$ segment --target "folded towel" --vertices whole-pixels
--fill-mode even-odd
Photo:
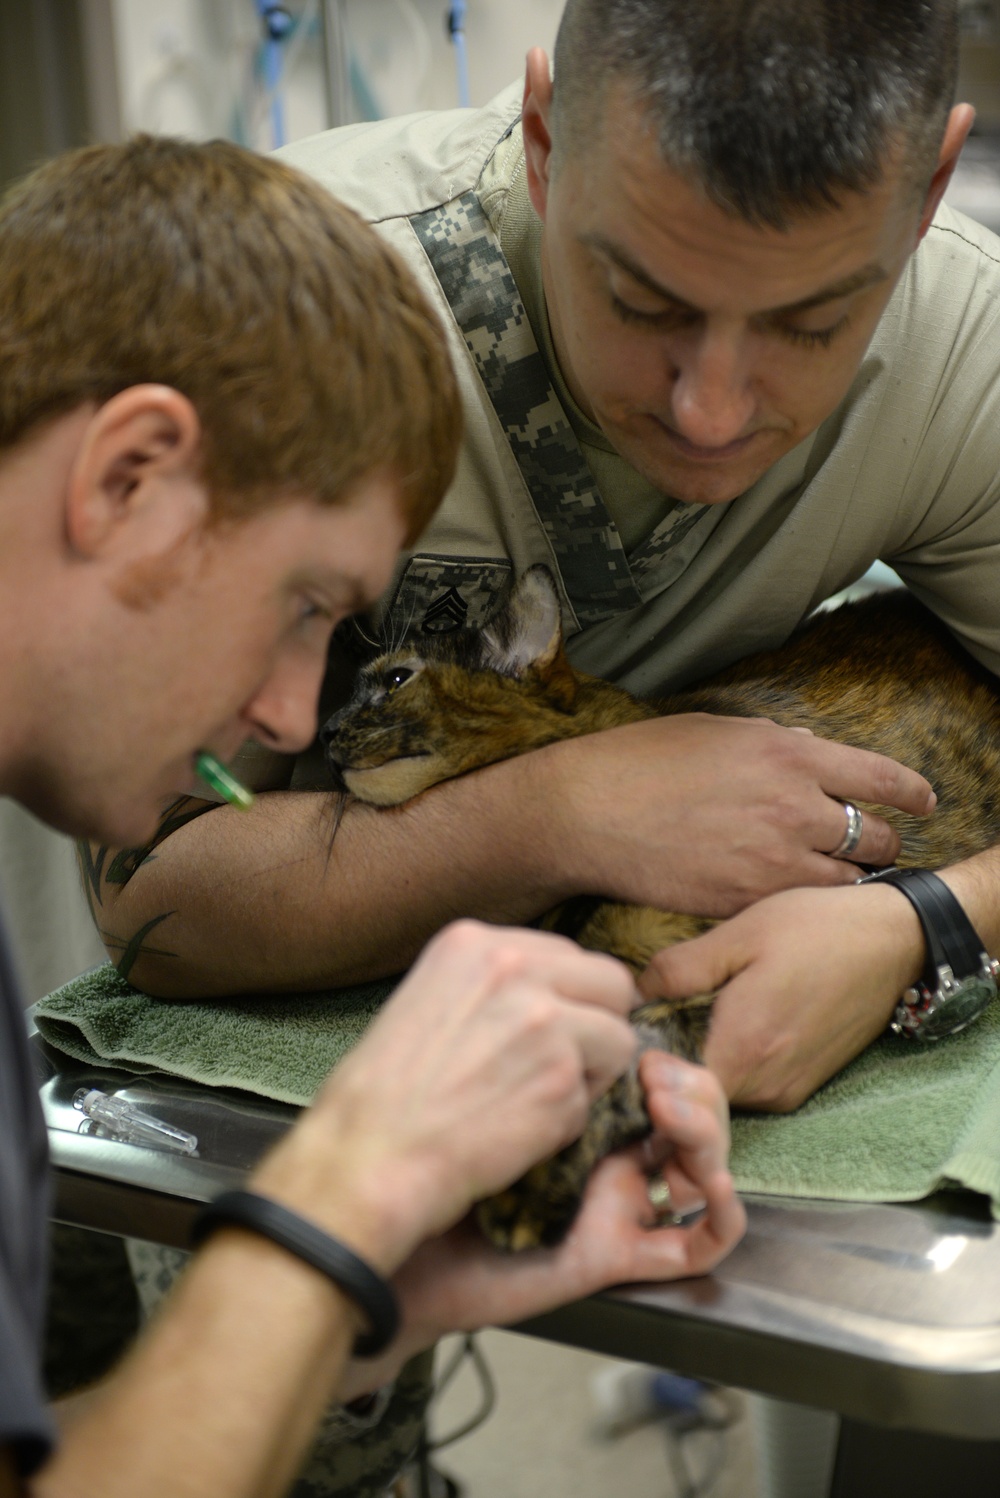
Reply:
[[[742,1115],[734,1119],[732,1169],[741,1190],[849,1201],[916,1201],[942,1186],[960,1185],[991,1198],[994,1216],[1000,1219],[1000,1001],[967,1030],[936,1043],[920,1043],[889,1036],[879,1039],[791,1116]]]
[[[282,1102],[302,1105],[312,1099],[330,1069],[357,1041],[399,979],[327,992],[303,994],[270,994],[196,1001],[154,999],[133,988],[107,963],[71,981],[34,1005],[30,1012],[43,1039],[79,1061],[121,1068],[133,1073],[162,1072],[212,1086],[240,1088]]]
[[[942,1185],[957,1184],[991,1197],[995,1216],[1000,1217],[1000,1003],[964,1033],[930,1046],[889,1038],[879,1040],[792,1116],[740,1115],[733,1122],[733,1169],[739,1189],[773,1194],[852,1201],[915,1201]],[[44,1039],[81,1061],[121,1067],[132,1072],[157,1070],[209,1085],[239,1087],[283,1102],[307,1103],[333,1065],[355,1043],[393,987],[392,981],[324,993],[267,995],[208,1001],[155,1000],[135,991],[108,964],[68,984],[34,1006],[33,1015]]]

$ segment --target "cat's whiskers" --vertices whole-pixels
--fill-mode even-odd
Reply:
[[[354,629],[364,643],[378,654],[383,648],[382,639],[368,633],[364,625],[364,615],[356,615],[351,621]]]

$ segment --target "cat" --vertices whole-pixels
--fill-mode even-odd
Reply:
[[[329,719],[321,734],[330,773],[337,787],[374,806],[396,806],[443,780],[560,740],[658,716],[692,712],[761,717],[892,756],[926,775],[939,795],[936,812],[925,821],[883,806],[870,807],[895,827],[903,843],[899,864],[936,868],[976,854],[1000,840],[1000,692],[993,677],[967,654],[935,616],[903,590],[890,591],[813,617],[782,647],[746,658],[699,684],[653,704],[572,668],[563,649],[558,596],[549,570],[537,565],[525,573],[486,628],[413,638],[362,668],[350,701]],[[481,1226],[495,1246],[514,1250],[560,1241],[575,1214],[589,1172],[603,1155],[650,1132],[634,1069],[594,1105],[582,1138],[477,1210]],[[596,898],[570,899],[540,923],[621,959],[638,975],[658,950],[708,930],[714,920]],[[699,995],[685,1001],[644,1004],[631,1017],[642,1043],[699,1060],[707,1033],[713,995]]]

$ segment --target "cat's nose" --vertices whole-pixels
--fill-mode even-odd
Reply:
[[[320,729],[319,738],[324,750],[328,753],[338,734],[344,714],[343,708],[333,714]]]
[[[337,751],[337,739],[342,711],[331,716],[319,731],[319,739],[324,751],[324,756],[329,777],[335,790],[346,792],[347,788],[342,772],[343,762],[339,757]]]

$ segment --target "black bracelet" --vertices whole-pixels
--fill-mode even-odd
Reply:
[[[344,1245],[305,1219],[265,1197],[252,1192],[238,1190],[225,1193],[206,1205],[198,1214],[191,1233],[192,1246],[197,1247],[217,1228],[226,1225],[238,1225],[266,1237],[324,1274],[353,1299],[370,1320],[371,1332],[356,1339],[353,1350],[355,1356],[372,1357],[381,1352],[397,1334],[400,1318],[398,1303],[392,1287],[364,1261]]]
[[[915,909],[924,935],[927,957],[922,981],[932,990],[938,986],[938,970],[945,962],[961,977],[977,971],[988,960],[984,944],[954,893],[933,870],[891,867],[865,876],[859,883],[888,883],[899,889]]]

